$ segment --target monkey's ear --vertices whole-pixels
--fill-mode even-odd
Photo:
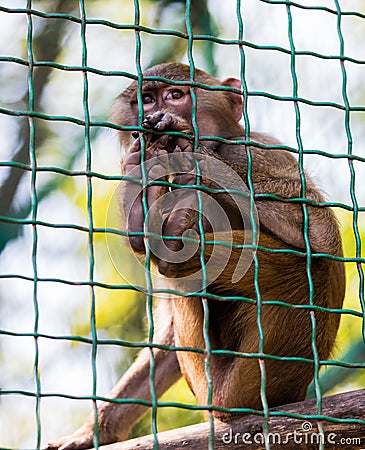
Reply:
[[[243,111],[243,104],[242,95],[227,91],[227,95],[228,94],[233,105],[233,113],[236,120],[238,122],[241,120]],[[235,78],[226,78],[222,83],[223,86],[227,86],[242,90],[242,86],[241,81]]]

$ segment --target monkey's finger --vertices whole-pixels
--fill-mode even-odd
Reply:
[[[148,209],[150,209],[155,202],[163,195],[167,192],[168,188],[166,185],[153,185],[148,187],[147,192],[147,199]]]
[[[164,114],[158,122],[154,127],[154,129],[158,131],[162,131],[164,130],[172,124],[174,123],[174,121],[173,117],[169,114]]]
[[[188,214],[188,210],[180,208],[181,209],[173,209],[168,216],[164,223],[163,228],[163,235],[170,237],[176,237],[176,239],[165,239],[164,242],[167,248],[173,251],[177,251],[181,249],[183,245],[181,237],[186,228],[186,219]]]
[[[45,450],[58,450],[60,446],[61,445],[56,443],[58,442],[49,442],[45,448]]]
[[[192,142],[187,139],[180,137],[178,137],[175,139],[176,147],[180,148],[180,151],[183,152],[193,152],[194,149],[193,146]]]
[[[144,147],[147,148],[149,147],[151,140],[153,135],[150,133],[143,133],[139,134],[138,132],[134,132],[137,133],[136,139],[128,151],[129,153],[131,152],[135,152],[140,150],[142,146],[142,139],[144,142]]]
[[[128,210],[126,216],[127,228],[128,236],[130,244],[134,250],[139,251],[144,251],[144,237],[142,233],[143,231],[144,217],[144,213],[142,201],[142,196],[140,193],[131,206]]]
[[[166,146],[167,145],[170,138],[168,135],[164,135],[160,137],[155,141],[148,147],[148,151],[153,154],[160,154],[162,150],[165,150],[165,153],[167,153]]]
[[[164,115],[165,114],[161,111],[157,111],[156,113],[147,115],[142,123],[142,126],[145,128],[153,128],[161,119]]]
[[[197,177],[195,173],[189,172],[190,173],[185,173],[177,175],[173,180],[173,183],[176,184],[183,186],[189,185],[193,185],[197,184]]]
[[[186,152],[182,150],[180,146],[177,145],[173,151],[174,157],[170,159],[170,164],[173,169],[175,173],[182,173],[195,172],[196,164],[196,160],[195,155],[191,152]]]
[[[199,161],[198,165],[199,167],[199,171],[202,178],[202,180],[201,182],[205,184],[207,178],[211,179],[212,177],[209,176],[211,171],[208,162],[205,160],[201,160],[203,161]]]
[[[153,163],[148,170],[148,178],[152,180],[162,180],[167,181],[168,167],[168,160],[164,156],[168,153],[164,150],[159,150],[158,154],[152,161]],[[168,185],[153,185],[148,187],[147,193],[148,199],[148,203],[149,207],[168,190]]]
[[[140,153],[134,153],[127,155],[123,165],[123,171],[125,175],[140,179],[141,177],[141,172],[140,168],[138,168],[140,164]]]
[[[141,142],[139,136],[138,136],[136,140],[135,140],[131,146],[128,151],[128,154],[132,153],[136,153],[136,152],[140,151],[141,147]]]
[[[74,436],[68,436],[58,441],[53,442],[49,442],[45,450],[79,450],[84,449],[91,448],[93,444],[93,434],[82,436]]]
[[[186,139],[182,138],[178,138],[176,139],[175,140],[175,148],[173,149],[173,153],[192,153],[193,151],[193,146],[191,142]]]
[[[87,438],[82,437],[73,441],[67,442],[61,447],[60,446],[59,450],[79,450],[86,449],[90,447],[90,445],[93,445],[93,441]]]
[[[163,135],[158,139],[157,143],[158,141],[160,148],[164,148],[168,143],[170,139],[170,136],[168,135]]]
[[[195,227],[197,219],[194,206],[191,204],[191,200],[189,195],[185,200],[179,202],[165,218],[163,226],[163,235],[165,238],[159,252],[158,267],[160,273],[169,276],[177,269],[179,263],[188,261],[196,253],[196,242],[184,239],[191,236],[195,239],[196,233]],[[164,249],[166,249],[166,259],[164,256]],[[176,251],[176,259],[172,256]]]
[[[141,159],[142,153],[141,151],[134,151],[127,154],[123,164],[125,174],[130,176],[130,172],[133,170],[133,176],[136,178],[141,178],[141,174],[140,169],[137,173],[137,167],[140,166],[142,158]],[[143,161],[149,161],[150,159],[163,154],[167,154],[167,151],[160,149],[156,149],[152,148],[152,150],[148,149],[144,152],[144,156]],[[147,166],[151,168],[151,165]]]
[[[178,193],[178,190],[173,192],[177,199],[180,198],[180,200],[175,201],[171,211],[164,224],[163,229],[163,233],[164,235],[180,237],[185,230],[189,229],[194,222],[195,217],[194,212],[196,209],[196,196],[193,191],[189,192],[185,192],[182,196]],[[176,245],[172,243],[172,247],[176,247]],[[176,241],[181,243],[181,240]]]
[[[153,180],[157,180],[166,179],[166,168],[161,164],[154,164],[148,171],[148,178]]]

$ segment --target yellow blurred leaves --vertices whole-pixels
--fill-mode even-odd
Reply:
[[[345,210],[338,210],[336,213],[341,227],[343,243],[344,255],[347,258],[355,258],[356,256],[365,257],[365,216],[360,214],[358,222],[354,225],[353,220],[353,213]],[[354,262],[346,262],[345,266],[346,270],[346,292],[344,305],[344,309],[348,309],[361,311],[360,296],[360,283],[359,270],[365,271],[365,265]],[[341,317],[340,329],[337,340],[341,353],[347,349],[351,344],[361,338],[361,332],[362,318],[344,314]],[[357,247],[355,233],[355,226],[357,227],[360,239],[360,248]]]

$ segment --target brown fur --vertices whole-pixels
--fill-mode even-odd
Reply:
[[[232,283],[232,274],[242,251],[234,246],[229,262],[218,278],[207,288],[208,293],[220,296],[216,301],[209,297],[209,333],[212,349],[242,352],[242,357],[212,353],[211,374],[213,381],[213,405],[226,408],[241,407],[261,409],[261,374],[258,359],[249,356],[260,351],[257,309],[261,305],[260,321],[264,335],[263,352],[277,357],[306,358],[313,361],[312,334],[306,249],[304,238],[303,206],[299,203],[257,197],[256,203],[260,224],[259,248],[257,255],[259,293],[254,282],[254,263],[240,282]],[[222,143],[204,140],[198,149],[216,157],[234,169],[244,182],[248,183],[247,149],[252,155],[251,178],[255,194],[274,194],[285,200],[302,197],[322,203],[324,198],[305,174],[306,188],[303,192],[297,161],[288,151]],[[158,122],[162,131],[181,131],[193,135],[189,89],[190,81],[190,68],[177,62],[154,67],[144,73],[144,77],[158,77],[182,81],[182,94],[175,106],[164,99],[172,84],[167,81],[145,80],[142,93],[152,94],[153,102],[148,98],[145,105],[145,126],[153,130],[145,134],[147,159],[152,155],[170,152],[177,148],[192,152],[192,144],[188,138],[154,135],[153,129]],[[153,341],[165,344],[205,349],[203,325],[204,318],[202,300],[198,297],[174,297],[158,302],[155,326],[158,331]],[[229,92],[195,87],[197,99],[197,118],[200,136],[216,136],[238,140],[245,138],[245,132],[238,122],[242,109],[242,97],[233,90]],[[156,367],[155,384],[157,395],[161,395],[182,373],[201,405],[207,404],[207,385],[204,354],[188,351],[175,352],[154,349]],[[307,387],[313,376],[313,363],[293,360],[276,360],[265,358],[266,396],[270,407],[304,399]],[[341,308],[344,295],[345,278],[343,263],[324,257],[312,257],[310,274],[313,282],[313,305],[327,308]],[[311,252],[342,256],[341,238],[333,212],[327,207],[310,204],[306,206],[308,214],[308,234]],[[106,402],[99,407],[99,445],[127,438],[130,427],[147,408],[133,404],[115,404]],[[146,348],[112,391],[111,398],[137,398],[149,400],[149,352]],[[314,310],[316,329],[315,343],[320,360],[328,358],[338,329],[339,314]],[[130,242],[136,252],[144,255],[144,240],[132,233],[143,230],[143,214],[140,196],[131,206],[130,201],[133,183],[125,182],[121,208],[131,210],[124,227],[131,233]],[[139,125],[137,97],[137,82],[133,82],[117,99],[112,110],[113,121],[123,126]],[[165,276],[162,288],[181,287],[175,280],[181,275],[200,269],[199,251],[188,262],[179,264],[168,264],[155,258],[153,262]],[[48,448],[79,449],[92,446],[93,418],[74,435],[51,444]],[[166,228],[173,235],[179,236],[188,228],[196,229],[196,216],[188,209],[168,216]],[[120,141],[128,152],[123,167],[126,175],[140,162],[140,139],[132,139],[130,131],[120,131]],[[231,216],[234,244],[244,243],[244,232],[227,195],[216,196]],[[238,80],[229,79],[222,82],[199,70],[195,70],[195,81],[208,86],[239,86]],[[262,144],[281,146],[274,138],[252,132],[250,139]],[[167,188],[154,186],[147,189],[148,205],[165,193]],[[213,411],[215,417],[226,420],[231,414]],[[205,228],[205,240],[218,239]],[[205,245],[206,259],[211,256],[211,245]],[[240,296],[243,300],[229,300],[233,296]],[[296,305],[308,306],[299,310]],[[279,300],[282,304],[268,304]],[[155,113],[162,115],[157,121]],[[220,263],[219,255],[215,262]]]

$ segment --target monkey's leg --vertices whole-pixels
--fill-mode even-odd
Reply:
[[[283,305],[262,305],[259,319],[263,332],[263,352],[268,355],[293,359],[278,361],[264,358],[265,369],[262,373],[258,357],[253,356],[260,352],[260,340],[257,311],[257,294],[255,286],[255,269],[252,265],[244,276],[235,283],[232,282],[232,275],[243,250],[233,246],[230,260],[221,270],[219,277],[207,288],[208,292],[221,296],[220,300],[212,301],[208,299],[209,313],[209,336],[212,350],[230,350],[241,353],[242,356],[211,354],[210,372],[213,382],[213,405],[226,408],[250,408],[261,409],[261,378],[265,376],[265,395],[270,407],[303,399],[308,385],[313,376],[313,364],[295,358],[313,359],[311,319],[309,310],[288,307],[292,305],[304,305],[309,303],[309,292],[305,257],[290,253],[258,250],[258,283],[261,300],[279,300]],[[175,340],[180,345],[205,349],[203,334],[204,326],[202,306],[198,299],[180,298],[174,302],[175,332]],[[207,386],[204,357],[201,353],[179,352],[178,358],[183,373],[197,397],[199,404],[207,405]],[[312,277],[314,288],[314,304],[328,307],[328,288],[334,281],[331,276],[333,261],[316,259],[312,266]],[[317,311],[316,316],[316,341],[320,357],[326,359],[333,343],[337,328],[333,314]],[[169,271],[170,277],[178,277],[180,273],[197,272],[200,266],[199,251],[195,256],[181,265],[174,264]],[[259,246],[269,249],[283,250],[287,247],[273,236],[261,231]],[[244,231],[233,230],[234,244],[244,243]],[[206,241],[224,241],[224,233],[206,234]],[[223,420],[230,419],[232,413],[215,411],[214,416]],[[213,256],[211,244],[205,246],[206,261]],[[217,265],[222,264],[218,245],[214,258]],[[227,296],[243,296],[242,300],[230,301]],[[178,318],[184,318],[184,326]]]
[[[132,399],[128,403],[103,402],[98,408],[98,422],[99,446],[127,439],[133,425],[149,408],[132,401],[136,399],[151,401],[150,386],[150,364],[151,352],[149,348],[144,348],[140,353],[135,363],[131,366],[109,394],[110,399]],[[155,390],[157,397],[161,396],[167,389],[181,377],[180,371],[175,352],[156,348],[153,351],[155,366]],[[73,434],[48,444],[47,450],[61,449],[66,450],[86,449],[94,447],[93,441],[94,435],[94,417],[93,413],[87,423]],[[166,300],[166,304],[159,303],[156,312],[158,317],[155,326],[159,334],[154,338],[154,342],[170,346],[174,345],[173,320],[169,302],[171,300]]]

